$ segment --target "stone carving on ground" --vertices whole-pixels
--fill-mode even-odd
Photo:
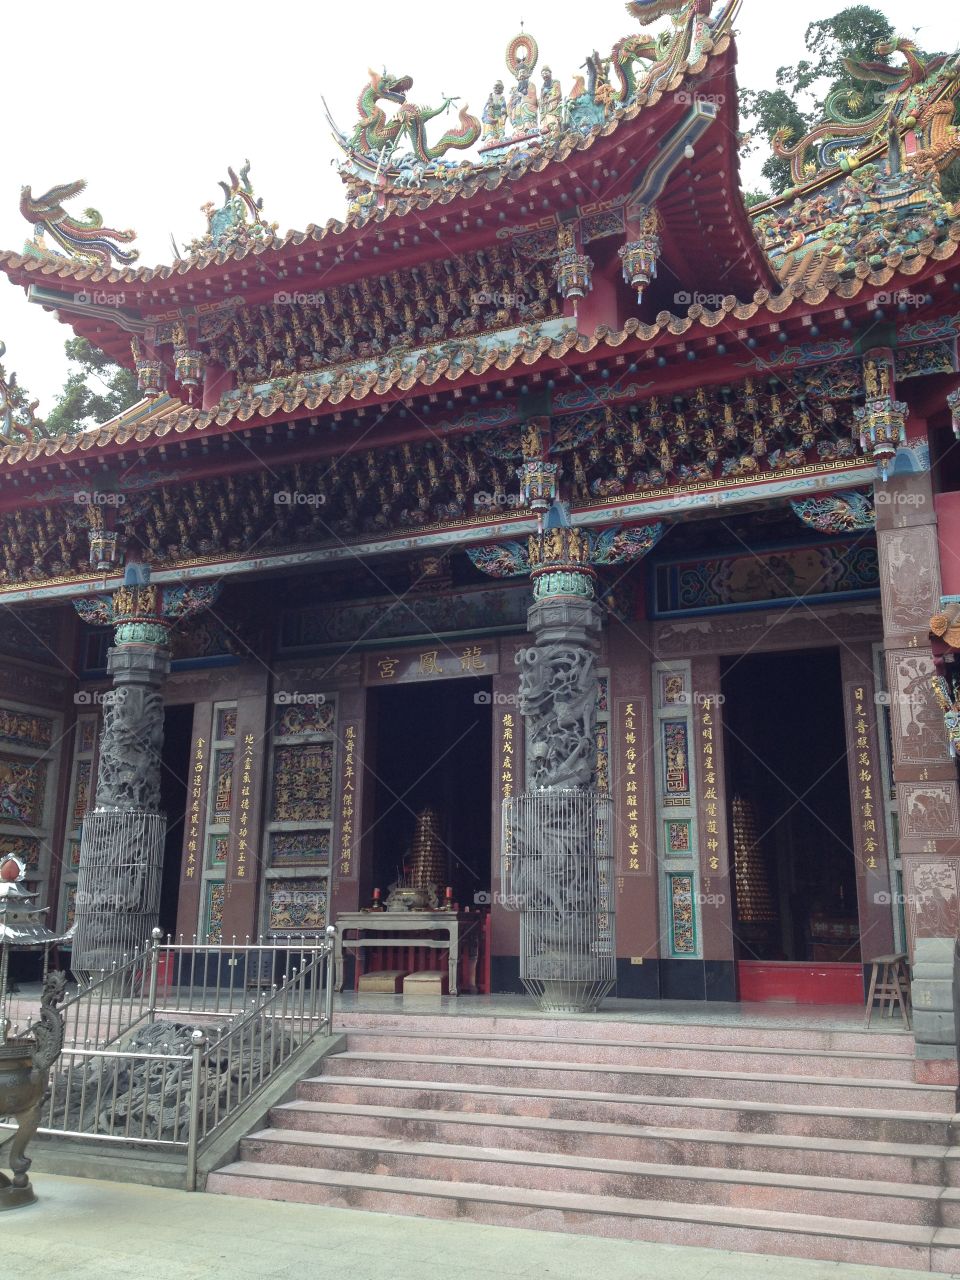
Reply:
[[[119,1059],[119,1067],[93,1057],[85,1067],[77,1060],[71,1070],[58,1075],[52,1085],[55,1115],[62,1116],[65,1129],[83,1133],[143,1133],[159,1139],[185,1141],[188,1130],[192,1080],[191,1039],[194,1028],[182,1023],[162,1020],[148,1023],[122,1044],[125,1052],[172,1057],[169,1065],[152,1057],[145,1060],[134,1057]],[[222,1053],[207,1057],[204,1080],[205,1115],[200,1116],[201,1132],[226,1111],[226,1101],[248,1095],[290,1054],[289,1035],[276,1028],[264,1034],[259,1024],[240,1037],[224,1044]],[[228,1025],[207,1028],[208,1044],[215,1044],[230,1031]]]

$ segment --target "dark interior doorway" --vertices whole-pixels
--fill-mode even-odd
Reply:
[[[782,654],[761,654],[727,660],[723,677],[726,766],[737,957],[742,960],[855,963],[860,959],[857,892],[839,654],[835,649]]]
[[[167,816],[167,821],[161,889],[159,925],[164,934],[172,934],[176,932],[189,770],[194,709],[192,705],[167,706],[164,715],[164,741],[161,759],[161,807]]]
[[[492,746],[494,713],[490,679],[458,679],[403,685],[370,691],[377,725],[375,825],[373,843],[373,883],[386,896],[389,886],[400,878],[411,849],[418,814],[430,805],[438,812],[445,853],[446,881],[461,907],[474,905],[476,894],[491,889]]]

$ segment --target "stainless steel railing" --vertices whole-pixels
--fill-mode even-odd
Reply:
[[[199,1155],[220,1131],[320,1032],[330,1033],[333,1021],[333,926],[323,941],[300,938],[224,948],[164,942],[156,935],[144,950],[74,996],[67,1007],[68,1034],[63,1053],[53,1066],[39,1132],[184,1151],[187,1189],[195,1190]]]

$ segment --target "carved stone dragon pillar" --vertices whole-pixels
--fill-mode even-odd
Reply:
[[[123,585],[114,594],[77,602],[77,611],[85,621],[115,625],[115,644],[108,652],[108,671],[114,682],[105,702],[95,806],[84,820],[80,854],[73,959],[74,970],[105,970],[143,944],[158,921],[166,817],[159,808],[164,719],[163,686],[170,669],[169,634],[174,625],[206,608],[216,597],[220,584],[168,587],[151,584],[147,566],[129,565]]]

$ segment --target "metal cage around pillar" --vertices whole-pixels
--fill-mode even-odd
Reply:
[[[166,824],[166,814],[149,811],[94,810],[84,818],[78,876],[72,964],[74,971],[100,971],[112,968],[144,945],[158,921]]]
[[[612,817],[610,797],[592,790],[543,790],[528,791],[504,800],[500,880],[505,904],[519,911],[521,922],[520,978],[527,990],[544,1011],[586,1012],[595,1009],[616,983],[615,913],[611,831]]]

